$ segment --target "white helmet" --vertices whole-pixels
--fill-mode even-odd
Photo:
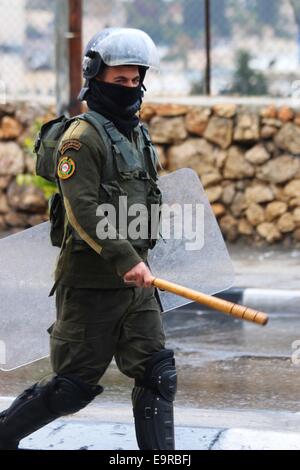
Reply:
[[[136,65],[146,68],[159,69],[159,55],[156,47],[150,36],[143,31],[138,29],[128,28],[107,28],[93,36],[87,45],[85,49],[83,61],[83,75],[86,80],[85,85],[78,98],[82,100],[89,87],[89,81],[98,75],[101,70],[101,66]]]

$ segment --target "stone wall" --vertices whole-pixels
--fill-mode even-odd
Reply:
[[[147,122],[153,141],[157,146],[162,164],[166,172],[188,166],[197,172],[206,191],[225,238],[232,242],[242,238],[256,244],[282,242],[287,246],[298,245],[300,238],[300,114],[288,107],[268,106],[260,109],[240,106],[233,104],[223,104],[206,107],[147,103],[142,109],[142,119]]]
[[[145,103],[140,116],[148,124],[152,138],[157,147],[164,170],[162,173],[185,167],[191,167],[198,173],[226,239],[233,241],[243,239],[256,244],[280,242],[288,246],[300,244],[300,114],[288,107],[277,108],[270,106],[264,108],[246,107],[230,104],[215,105],[211,107]],[[53,116],[53,109],[25,104],[0,106],[0,231],[16,231],[47,220],[47,201],[42,191],[34,186],[17,184],[16,177],[20,174],[32,174],[34,170],[34,160],[28,149],[34,133],[33,126],[37,119],[46,121]]]
[[[28,185],[21,185],[16,182],[17,175],[24,174],[34,174],[35,162],[29,149],[33,137],[34,131],[32,128],[37,119],[42,120],[41,115],[46,120],[50,115],[49,109],[40,106],[22,105],[10,105],[0,105],[0,232],[16,232],[42,222],[48,219],[47,210],[48,204],[43,192],[32,184]]]

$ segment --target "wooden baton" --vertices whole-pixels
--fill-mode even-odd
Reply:
[[[153,278],[152,285],[158,288],[186,298],[198,303],[203,304],[222,312],[243,320],[256,323],[262,325],[266,325],[268,321],[268,317],[265,313],[237,304],[187,288],[183,286],[158,278]]]

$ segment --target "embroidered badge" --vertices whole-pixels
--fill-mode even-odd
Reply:
[[[69,157],[63,157],[59,163],[58,168],[58,174],[59,178],[63,179],[67,179],[71,177],[74,174],[75,170],[75,162]]]
[[[81,148],[82,144],[77,140],[73,139],[70,139],[64,143],[60,149],[60,153],[63,155],[64,154],[66,150],[71,149],[77,150],[77,151]]]

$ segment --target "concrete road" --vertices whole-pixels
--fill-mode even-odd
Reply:
[[[179,382],[175,408],[177,449],[300,449],[300,405],[299,400],[300,378],[300,314],[298,298],[300,286],[299,251],[273,250],[262,251],[236,246],[229,248],[237,273],[235,288],[251,288],[252,302],[269,306],[270,321],[266,327],[260,327],[194,306],[163,315],[168,347],[173,348],[176,355]],[[113,362],[101,382],[106,390],[93,404],[73,417],[57,421],[24,442],[25,447],[45,448],[136,449],[130,399],[132,384],[131,380],[121,375]],[[43,360],[29,366],[7,373],[1,372],[0,407],[5,408],[14,396],[50,371],[48,360]]]

